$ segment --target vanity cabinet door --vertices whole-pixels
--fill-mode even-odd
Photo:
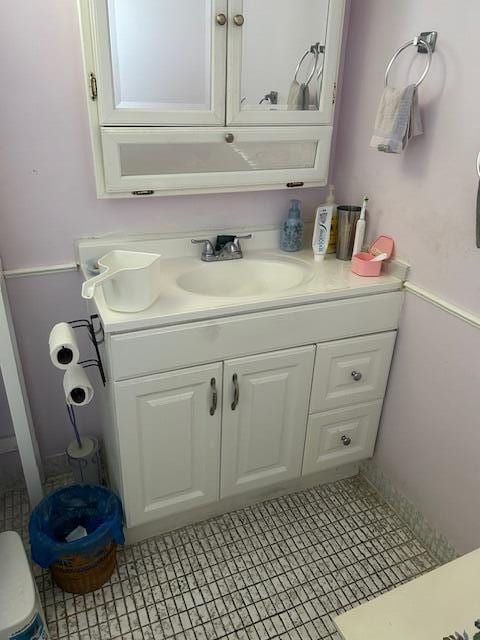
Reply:
[[[225,121],[225,86],[226,76],[227,0],[90,0],[89,6],[93,29],[100,125],[223,125]]]
[[[231,360],[224,363],[224,401],[222,435],[221,498],[272,485],[301,475],[311,382],[313,373],[314,347],[307,347]]]
[[[227,124],[257,125],[317,125],[333,123],[335,95],[341,48],[345,6],[345,0],[229,0]],[[296,74],[297,66],[303,57],[301,67]]]
[[[222,364],[213,364],[114,384],[114,389],[125,507],[128,526],[132,527],[195,507],[216,501],[219,497],[219,477],[222,379]]]

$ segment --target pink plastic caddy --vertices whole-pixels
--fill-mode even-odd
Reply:
[[[389,236],[382,235],[378,237],[370,248],[368,253],[364,252],[356,254],[352,258],[352,272],[360,276],[369,277],[377,277],[381,275],[383,261],[374,262],[373,259],[382,254],[387,254],[386,260],[392,256],[394,249],[394,240]]]

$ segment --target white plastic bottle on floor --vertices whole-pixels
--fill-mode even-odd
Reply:
[[[21,538],[16,532],[5,532],[0,534],[0,640],[50,640],[37,589]]]

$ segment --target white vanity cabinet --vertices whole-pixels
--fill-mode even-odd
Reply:
[[[135,313],[119,313],[108,307],[101,286],[95,293],[92,310],[102,324],[105,338],[101,346],[107,381],[105,393],[96,393],[104,401],[103,442],[111,484],[124,501],[129,541],[138,540],[268,498],[357,474],[359,462],[373,454],[404,297],[403,285],[408,267],[398,260],[379,278],[363,278],[353,274],[349,264],[330,258],[318,264],[308,249],[290,257],[278,249],[278,228],[254,228],[242,260],[210,263],[200,261],[199,248],[190,241],[196,234],[180,237],[156,236],[143,239],[101,238],[78,242],[78,263],[86,265],[112,250],[122,248],[163,255],[158,299],[148,309]],[[284,278],[285,289],[275,290],[281,280],[269,279],[274,268],[282,279],[287,265],[304,278],[295,288],[289,278]],[[258,272],[259,294],[253,295],[250,287]],[[218,232],[207,232],[202,237],[214,239]],[[250,285],[244,291],[233,283]]]
[[[327,184],[346,0],[160,0],[79,0],[88,103],[99,196],[113,197],[315,186]]]
[[[110,336],[107,346],[110,376],[124,378],[111,384],[114,419],[110,441],[109,463],[117,467],[113,474],[124,501],[128,527],[135,527],[187,512],[197,507],[223,502],[281,485],[286,487],[290,481],[367,459],[373,454],[396,335],[399,307],[404,294],[392,293],[350,301],[345,309],[343,301],[290,310],[290,319],[304,313],[314,321],[293,334],[277,335],[283,311],[238,316],[238,327],[233,326],[230,318]],[[279,339],[301,344],[308,341],[309,331],[321,337],[343,331],[356,332],[356,325],[370,303],[384,312],[375,322],[388,331],[376,331],[372,320],[372,334],[296,346],[289,349],[279,348]],[[185,361],[200,362],[217,348],[231,354],[255,350],[255,343],[246,339],[245,322],[263,341],[268,351],[185,368]],[[323,326],[321,321],[332,313],[343,314],[346,308],[353,313],[346,325]],[[180,369],[151,375],[152,370],[170,368],[176,359]],[[271,335],[262,337],[261,328],[267,317]],[[129,363],[123,356],[131,353]]]

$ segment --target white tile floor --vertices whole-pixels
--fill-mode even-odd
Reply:
[[[37,580],[52,637],[73,640],[154,640],[172,639],[179,640],[292,640],[338,638],[332,620],[336,614],[372,598],[433,568],[437,565],[404,524],[363,480],[356,478],[316,488],[263,503],[163,535],[121,550],[118,567],[109,583],[95,593],[84,596],[65,594],[53,585],[48,573],[37,571]],[[0,500],[0,529],[15,529],[26,535],[28,508],[25,491],[9,491]]]

